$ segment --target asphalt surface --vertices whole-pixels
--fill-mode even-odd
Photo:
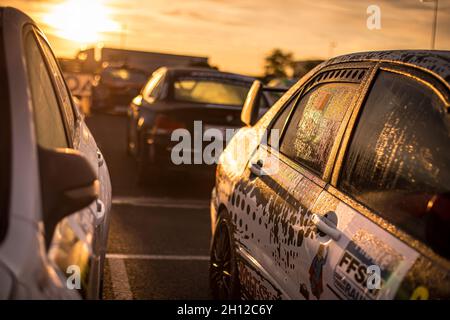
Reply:
[[[213,181],[211,176],[198,177],[190,173],[172,176],[148,187],[139,187],[137,183],[136,161],[126,153],[126,118],[122,116],[97,114],[86,118],[86,121],[104,155],[111,175],[113,200],[103,292],[104,299],[206,299],[210,298],[208,282],[208,259],[210,236],[209,199]]]

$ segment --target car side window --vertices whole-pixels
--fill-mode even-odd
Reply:
[[[443,103],[431,88],[410,77],[382,70],[377,77],[364,106],[345,159],[339,187],[386,219],[415,237],[427,243],[428,241],[426,222],[428,218],[425,213],[430,199],[434,195],[450,192],[450,119]]]
[[[290,158],[306,166],[319,174],[323,174],[333,145],[346,112],[357,95],[358,84],[352,83],[325,83],[314,88],[301,97],[297,106],[289,123],[281,144],[280,151]]]
[[[61,112],[58,104],[58,100],[43,56],[35,39],[32,33],[28,33],[26,37],[26,57],[27,67],[35,120],[37,143],[41,146],[47,148],[57,148],[68,147],[68,144]]]
[[[289,115],[292,109],[295,105],[298,99],[298,94],[295,94],[287,103],[287,105],[283,107],[280,114],[278,115],[271,128],[268,141],[269,144],[272,148],[279,149],[280,141],[283,129]],[[277,135],[278,139],[279,140],[275,140],[274,136]]]
[[[159,86],[160,88],[163,81],[159,81],[162,79],[163,74],[162,73],[158,73],[154,75],[153,75],[148,82],[144,88],[142,93],[144,100],[148,101],[149,102],[153,102],[157,96]]]
[[[75,128],[75,114],[73,109],[71,97],[69,92],[65,84],[64,78],[60,71],[60,70],[52,52],[46,41],[40,38],[40,42],[45,54],[47,60],[49,64],[50,70],[54,79],[56,83],[58,92],[61,99],[64,114],[71,136],[73,136]]]

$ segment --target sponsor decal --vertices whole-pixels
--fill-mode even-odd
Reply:
[[[311,292],[318,300],[323,292],[323,280],[322,282],[323,267],[326,262],[328,255],[328,248],[323,245],[320,245],[317,253],[312,261],[309,271],[310,278]]]
[[[429,291],[426,287],[422,286],[418,286],[413,292],[410,298],[410,300],[428,300],[429,298]]]
[[[250,299],[276,300],[281,299],[280,294],[267,280],[262,277],[254,270],[250,269],[250,267],[242,261],[238,260],[239,279],[242,285],[242,287],[246,292]],[[270,287],[273,290],[269,290]]]
[[[357,300],[370,300],[380,298],[382,290],[391,279],[395,277],[395,273],[397,269],[406,258],[380,239],[364,230],[359,230],[352,238],[343,252],[335,267],[333,277],[334,285],[338,292],[348,299]],[[378,286],[372,286],[372,274],[370,270],[374,269],[373,266],[379,267],[379,277],[377,280]]]

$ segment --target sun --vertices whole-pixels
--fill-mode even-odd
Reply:
[[[110,18],[110,12],[101,0],[67,0],[64,2],[55,6],[51,12],[44,16],[44,21],[53,28],[58,36],[78,43],[84,45],[94,43],[100,41],[102,33],[112,32],[116,32],[120,30],[120,25]]]

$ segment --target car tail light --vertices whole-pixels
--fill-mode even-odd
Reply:
[[[168,133],[180,128],[186,128],[185,124],[182,122],[173,119],[165,115],[157,115],[156,119],[155,120],[155,125],[156,133]]]

